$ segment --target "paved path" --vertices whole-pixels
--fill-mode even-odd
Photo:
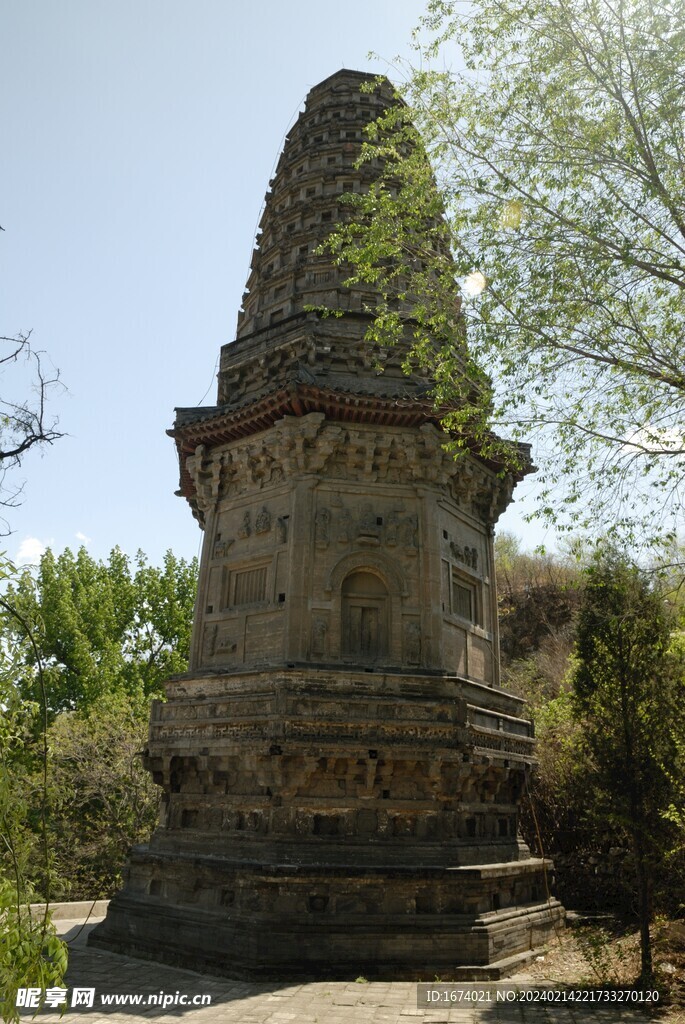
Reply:
[[[88,948],[84,940],[94,923],[83,927],[79,922],[63,921],[56,922],[71,948],[67,985],[70,1001],[74,987],[96,990],[93,1007],[67,1008],[61,1019],[57,1009],[44,1009],[38,1017],[42,1024],[49,1024],[47,1017],[57,1024],[133,1024],[137,1021],[164,1024],[298,1024],[486,1024],[574,1024],[587,1021],[627,1022],[642,1024],[650,1019],[645,1011],[630,1007],[608,1007],[510,1004],[493,1001],[482,1005],[417,1009],[417,984],[406,982],[320,982],[303,984],[238,982],[172,968]],[[168,996],[175,1000],[177,996],[211,996],[211,1006],[148,1003],[148,997]],[[142,1005],[102,1005],[102,995],[140,995]],[[526,978],[520,974],[515,980],[521,984]]]

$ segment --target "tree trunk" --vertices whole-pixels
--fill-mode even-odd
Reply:
[[[639,904],[641,963],[641,969],[637,984],[642,992],[653,987],[654,983],[650,930],[651,908],[651,881],[647,864],[642,836],[638,833],[634,838]]]

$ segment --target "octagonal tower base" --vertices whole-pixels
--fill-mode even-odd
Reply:
[[[559,903],[549,896],[551,865],[533,857],[517,835],[517,804],[533,742],[518,698],[466,680],[435,675],[295,667],[249,674],[180,678],[170,683],[170,701],[154,705],[148,766],[166,791],[164,818],[150,845],[133,850],[125,890],[112,900],[106,921],[92,934],[92,945],[236,978],[380,978],[499,978],[515,970],[547,940],[564,917]]]

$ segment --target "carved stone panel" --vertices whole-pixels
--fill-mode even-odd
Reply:
[[[315,615],[312,626],[311,648],[312,654],[317,657],[322,657],[326,655],[327,649],[328,620],[326,615],[320,613]]]
[[[419,621],[415,620],[406,620],[404,624],[403,650],[404,656],[404,661],[409,665],[419,665],[421,662],[422,646],[421,639],[421,627]]]

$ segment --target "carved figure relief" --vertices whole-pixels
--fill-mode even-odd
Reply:
[[[242,524],[238,531],[239,537],[245,539],[251,535],[251,516],[249,510],[244,513]]]
[[[383,467],[387,481],[391,483],[400,483],[407,475],[408,470],[407,463],[407,455],[403,448],[393,440],[382,462],[379,459],[379,471]]]
[[[341,448],[341,450],[334,452],[326,464],[324,471],[327,477],[345,480],[348,476],[347,455],[345,451]]]
[[[252,481],[251,474],[248,464],[248,450],[244,447],[234,449],[225,455],[224,460],[226,467],[226,495],[231,496],[247,492]]]
[[[287,519],[282,516],[278,516],[276,523],[276,538],[278,544],[285,544],[287,541]]]
[[[255,525],[255,534],[262,534],[270,531],[271,527],[271,513],[263,506],[261,510],[257,515]]]
[[[215,652],[218,627],[216,623],[205,625],[203,633],[202,652],[203,659],[205,659],[213,656]]]
[[[362,506],[361,513],[358,525],[358,539],[363,543],[379,543],[381,530],[377,521],[377,517],[373,510],[371,505],[367,503]]]
[[[231,626],[220,626],[217,622],[205,625],[203,635],[202,652],[203,660],[218,655],[235,654],[237,651],[237,643],[235,639],[232,635],[232,630]]]
[[[338,522],[338,542],[342,544],[346,544],[350,543],[352,536],[353,521],[351,513],[348,509],[344,508],[340,514]]]
[[[222,540],[220,535],[217,535],[213,550],[213,558],[216,559],[224,558],[227,554],[234,542],[234,538],[227,538]]]
[[[312,629],[312,654],[321,655],[325,654],[326,646],[327,624],[323,618],[315,618]]]
[[[215,646],[215,654],[219,654],[223,655],[230,654],[235,654],[237,651],[237,643],[233,634],[233,630],[232,626],[218,627]]]
[[[450,542],[450,549],[453,557],[458,561],[475,570],[478,568],[478,550],[474,547],[463,546],[455,542]]]
[[[329,509],[325,508],[319,508],[316,513],[315,518],[315,541],[318,546],[327,546],[329,542],[330,527],[331,515]]]
[[[315,523],[316,538],[317,542],[327,534],[329,526],[335,522],[335,537],[340,545],[345,545],[355,542],[367,546],[385,545],[391,547],[402,545],[410,555],[415,555],[418,547],[418,519],[417,515],[400,516],[401,508],[392,510],[386,518],[382,513],[374,509],[371,503],[367,502],[354,510],[342,506],[334,519],[327,509],[317,512]],[[336,504],[343,505],[339,499]]]
[[[259,450],[248,449],[248,464],[251,476],[253,482],[262,487],[267,483],[272,482],[275,459],[270,450],[264,444]]]
[[[234,463],[230,452],[224,452],[221,456],[220,461],[221,471],[220,475],[219,498],[236,493],[238,489],[237,472],[237,467]]]
[[[401,542],[406,548],[415,549],[418,547],[418,520],[416,516],[412,515],[403,519],[400,525]]]
[[[397,514],[393,511],[387,521],[385,535],[385,543],[389,546],[395,546],[398,541],[398,533],[400,524],[400,520]]]
[[[418,665],[421,661],[421,628],[419,622],[408,622],[405,627],[404,634],[405,661],[409,664]]]

